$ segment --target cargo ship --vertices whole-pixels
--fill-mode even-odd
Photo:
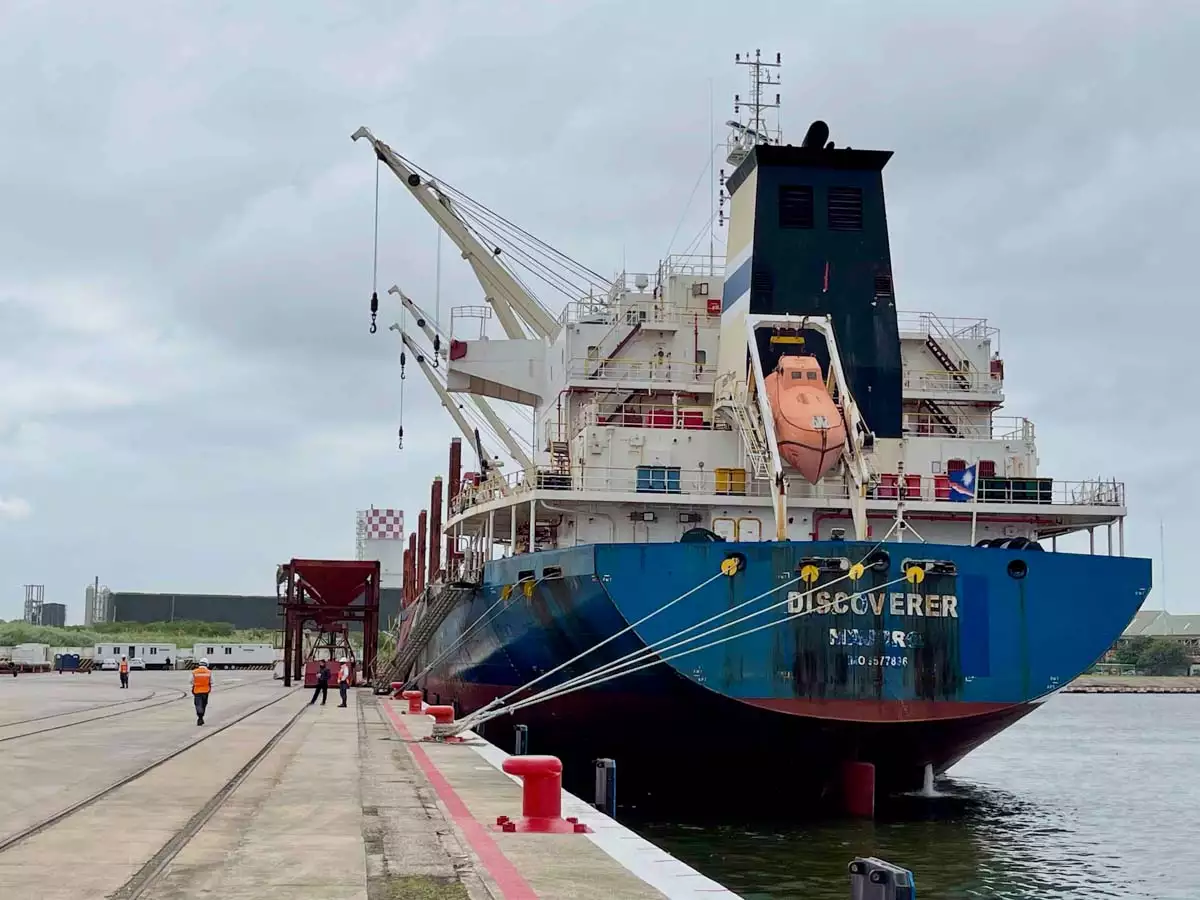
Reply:
[[[411,535],[396,656],[379,677],[413,684],[497,744],[509,746],[518,725],[529,751],[561,756],[569,784],[588,792],[595,759],[616,760],[625,802],[712,805],[752,797],[771,806],[913,790],[1034,709],[1099,659],[1139,609],[1151,585],[1151,564],[1124,554],[1125,489],[1117,479],[1062,481],[1039,471],[1034,424],[1002,415],[1005,373],[997,329],[986,320],[897,311],[882,177],[892,152],[837,146],[820,120],[793,146],[768,121],[772,66],[757,54],[737,61],[751,69],[744,121],[732,121],[711,228],[727,228],[723,261],[715,252],[670,255],[650,271],[602,279],[399,154],[364,128],[356,133],[432,217],[476,274],[488,304],[454,309],[446,326],[400,289],[402,358],[419,364],[479,461],[476,472],[461,472],[462,440],[452,446],[448,484],[433,483],[429,531]],[[565,296],[555,312],[528,286],[535,276]],[[1061,537],[1087,533],[1088,552],[1065,552]]]

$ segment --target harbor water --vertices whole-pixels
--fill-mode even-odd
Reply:
[[[1006,900],[1079,900],[1109,897],[1130,900],[1196,900],[1198,890],[1189,874],[1200,861],[1195,812],[1200,808],[1200,696],[1063,694],[982,747],[937,781],[932,795],[896,798],[883,807],[875,821],[799,821],[783,810],[778,822],[638,823],[639,832],[749,900],[844,900],[848,895],[846,864],[855,856],[876,855],[914,870],[920,900],[999,898]],[[767,772],[760,789],[770,790]]]

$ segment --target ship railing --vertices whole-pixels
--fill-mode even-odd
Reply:
[[[1008,416],[990,416],[985,413],[977,416],[969,416],[951,412],[941,413],[904,413],[902,419],[904,434],[909,437],[932,436],[951,439],[1003,440],[1031,442],[1035,440],[1035,426],[1028,418]]]
[[[644,295],[646,299],[606,301],[602,302],[576,301],[567,304],[558,319],[560,325],[594,324],[625,327],[636,325],[671,324],[683,327],[716,328],[720,326],[720,317],[709,313],[706,300],[698,305],[693,303],[685,307],[665,303],[648,295]]]
[[[693,496],[716,497],[769,497],[774,489],[769,480],[755,479],[746,469],[736,467],[689,470],[668,466],[647,465],[630,468],[588,466],[568,473],[542,468],[507,475],[502,489],[499,479],[463,490],[451,508],[457,513],[492,500],[536,490],[573,493],[665,495],[669,498]],[[883,473],[867,490],[867,500],[944,503],[948,512],[968,510],[973,502],[982,507],[1004,504],[1054,506],[1125,507],[1125,484],[1114,480],[1063,481],[1036,477],[985,477],[978,480],[978,496],[974,501],[955,492],[948,475],[925,476],[909,473],[900,475]],[[789,480],[789,498],[832,501],[840,505],[849,502],[849,493],[843,479],[831,476],[813,485],[798,477]]]
[[[612,324],[617,314],[615,309],[606,298],[587,298],[567,303],[558,316],[559,325],[590,324]]]
[[[617,411],[608,414],[599,403],[593,402],[581,407],[575,435],[586,426],[599,426],[625,428],[646,428],[670,430],[683,430],[728,431],[732,429],[727,423],[715,420],[711,406],[673,406],[669,404],[626,404]]]
[[[1001,394],[1003,389],[1002,381],[996,376],[989,373],[974,371],[948,372],[944,370],[938,371],[910,371],[906,370],[903,377],[903,388],[908,391],[953,392],[966,393]]]
[[[455,514],[484,503],[533,491],[624,493],[684,495],[769,497],[774,489],[769,481],[755,478],[743,467],[686,470],[678,467],[648,465],[631,468],[589,466],[566,472],[542,466],[495,475],[476,486],[465,485],[450,507]],[[954,492],[948,475],[884,474],[867,489],[867,500],[945,502],[948,508],[960,508],[972,502],[980,504],[1063,505],[1101,507],[1125,507],[1125,483],[1103,478],[1073,481],[1019,475],[983,477],[978,480],[978,497],[973,501]],[[833,474],[813,485],[796,476],[789,480],[789,496],[797,499],[849,501],[849,493],[844,481]]]
[[[717,368],[715,364],[700,364],[674,359],[637,359],[616,357],[605,361],[589,357],[577,358],[568,360],[568,377],[574,380],[620,381],[711,384],[716,380]]]
[[[723,278],[725,273],[725,262],[723,257],[715,257],[705,254],[672,254],[665,259],[662,265],[663,276],[678,275],[701,277]]]
[[[936,337],[948,337],[955,340],[970,341],[982,341],[996,337],[999,333],[999,329],[988,324],[987,318],[957,317],[943,317],[927,311],[900,311],[896,314],[900,333],[916,333]]]

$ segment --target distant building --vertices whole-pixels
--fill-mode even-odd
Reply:
[[[88,585],[85,592],[84,625],[90,625],[112,621],[112,593],[107,586],[100,586],[98,590],[95,585]]]
[[[179,621],[194,621],[229,624],[238,629],[282,629],[282,623],[277,598],[273,595],[225,595],[130,592],[116,591],[111,594],[111,617],[106,621],[143,623]],[[382,589],[380,629],[388,629],[399,615],[402,592],[398,589]]]
[[[1163,610],[1140,610],[1123,632],[1121,636],[1105,656],[1105,661],[1111,661],[1117,648],[1123,643],[1135,637],[1158,637],[1180,642],[1187,648],[1193,661],[1200,664],[1200,614],[1173,615]]]
[[[111,621],[143,623],[181,621],[196,621],[229,624],[239,629],[281,628],[277,597],[273,595],[226,595],[159,593],[114,591],[111,595]]]
[[[57,603],[43,603],[41,610],[41,625],[55,627],[64,627],[66,624],[66,605]]]
[[[380,587],[384,589],[398,589],[402,588],[404,554],[406,549],[403,511],[397,508],[373,508],[358,511],[356,517],[356,559],[361,560],[379,561],[381,565]]]

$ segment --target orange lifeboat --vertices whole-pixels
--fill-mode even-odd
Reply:
[[[819,362],[814,357],[787,355],[780,357],[775,371],[765,378],[767,398],[771,409],[780,453],[785,461],[797,470],[811,483],[816,483],[835,465],[843,451],[846,430],[840,410],[830,395],[823,379]]]

